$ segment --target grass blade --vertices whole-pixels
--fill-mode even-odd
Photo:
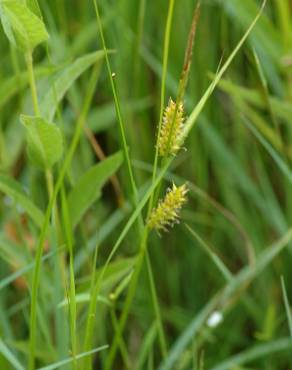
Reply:
[[[291,338],[292,340],[292,319],[291,310],[290,306],[286,289],[285,284],[285,282],[283,276],[281,276],[281,283],[282,291],[284,302],[285,307],[288,321],[289,329]]]
[[[43,367],[38,369],[39,370],[52,370],[57,369],[64,365],[72,363],[74,360],[78,360],[96,353],[107,349],[108,347],[108,345],[104,345],[95,349],[85,352],[79,354],[74,358],[68,358],[55,363],[48,366]]]
[[[15,356],[9,349],[1,339],[0,340],[0,351],[2,354],[10,363],[16,370],[24,370],[25,368],[23,367]]]

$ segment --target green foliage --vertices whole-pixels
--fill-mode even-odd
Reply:
[[[33,50],[37,45],[47,40],[49,36],[47,32],[44,24],[38,16],[34,14],[26,4],[17,0],[2,0],[0,6],[0,12],[2,24],[7,37],[12,44],[23,51],[26,52]],[[36,6],[34,2],[34,7]]]
[[[29,116],[25,115],[21,115],[21,121],[26,129],[27,149],[28,157],[34,165],[44,170],[52,168],[53,165],[59,161],[62,155],[63,151],[63,142],[62,135],[60,130],[55,124],[47,122],[47,121],[40,117]]]
[[[291,367],[292,296],[290,259],[292,251],[292,170],[291,89],[292,11],[288,0],[226,0],[202,1],[199,12],[194,9],[199,0],[140,1],[0,0],[0,169],[0,369],[61,370],[123,369],[196,370],[250,369],[285,370]],[[169,218],[177,222],[160,235],[149,229],[149,216],[173,186],[187,185],[186,202],[169,207]],[[178,134],[181,140],[171,155],[159,156],[159,126],[166,144]],[[162,116],[171,97],[173,102],[170,117]],[[169,119],[169,133],[162,129]],[[183,108],[185,118],[178,117]]]
[[[59,103],[77,78],[81,76],[85,71],[95,63],[101,65],[104,55],[103,51],[98,51],[83,56],[79,58],[62,71],[62,72],[54,81],[52,85],[46,93],[40,103],[41,107],[41,111],[43,116],[50,121],[53,120],[55,114]]]
[[[123,157],[121,151],[111,156],[104,160],[100,163],[93,166],[87,171],[79,178],[71,191],[68,196],[68,205],[71,222],[74,228],[78,224],[86,210],[101,196],[101,190],[106,181],[116,172],[121,165],[123,160]]]
[[[0,176],[0,188],[1,192],[12,198],[14,202],[23,208],[36,224],[36,225],[41,226],[43,222],[44,216],[43,214],[30,199],[23,189],[19,183],[12,178],[6,175],[2,174]]]

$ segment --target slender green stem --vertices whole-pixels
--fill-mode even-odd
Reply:
[[[30,334],[29,353],[28,370],[35,370],[35,355],[36,333],[36,315],[38,291],[40,277],[41,261],[44,245],[54,204],[58,193],[61,187],[66,173],[72,159],[81,135],[85,121],[92,99],[99,71],[99,67],[97,64],[93,70],[84,103],[83,108],[78,120],[73,138],[67,154],[65,158],[62,166],[51,198],[50,199],[45,215],[44,223],[41,229],[39,240],[36,251],[35,262],[35,266],[33,274],[31,298],[30,325]]]
[[[163,358],[166,358],[167,354],[167,346],[163,328],[162,323],[161,315],[157,298],[155,283],[149,254],[149,253],[146,247],[146,259],[147,269],[150,287],[150,289],[152,300],[154,304],[155,316],[156,314],[158,329],[158,335],[160,343]]]
[[[154,182],[156,177],[158,166],[159,149],[158,148],[158,140],[160,135],[162,123],[165,100],[166,81],[168,61],[169,51],[170,38],[172,25],[173,15],[175,0],[169,0],[168,12],[166,26],[165,30],[164,45],[163,58],[162,75],[161,86],[160,109],[160,114],[158,128],[157,136],[157,140],[155,148],[155,154],[153,168],[152,178],[152,182]],[[149,215],[153,207],[154,193],[150,199],[148,207],[148,215]]]
[[[119,343],[119,337],[121,336],[125,326],[130,308],[135,295],[137,285],[140,273],[142,268],[147,244],[148,234],[148,229],[149,228],[145,227],[141,243],[141,247],[135,264],[135,268],[130,284],[126,298],[126,300],[124,303],[123,310],[120,318],[118,327],[116,329],[115,336],[108,355],[104,370],[108,370],[112,369],[112,367],[118,347]]]
[[[104,34],[101,20],[99,11],[96,0],[93,0],[97,21],[103,48],[105,55],[106,64],[110,80],[112,90],[114,98],[116,112],[118,120],[120,132],[122,143],[123,152],[124,154],[127,167],[128,174],[130,179],[130,183],[133,197],[133,203],[136,205],[138,202],[138,196],[132,168],[129,153],[129,151],[126,138],[124,121],[123,120],[118,96],[114,78],[115,75],[112,71],[108,55],[108,51],[106,46]]]
[[[34,110],[35,115],[40,117],[40,112],[37,93],[37,88],[34,73],[32,52],[28,52],[25,56],[29,78],[31,92]],[[56,311],[56,318],[55,322],[57,337],[57,342],[60,349],[60,354],[62,357],[64,350],[65,346],[64,335],[64,328],[63,326],[64,322],[61,311]],[[57,302],[60,299],[62,294],[60,287],[60,281],[62,265],[62,260],[59,261],[57,253],[55,257],[54,276],[54,282],[56,285],[56,291],[55,298]],[[53,175],[51,169],[47,168],[45,172],[48,193],[49,197],[49,201],[53,198],[54,188]],[[53,219],[52,221],[55,227],[55,230],[57,230],[58,224],[58,210],[56,206],[52,211],[53,215]],[[52,245],[57,245],[57,233],[54,233],[51,237]]]
[[[142,266],[147,245],[148,236],[149,230],[147,226],[145,226],[143,235],[135,269],[130,285],[119,323],[118,332],[116,332],[106,364],[105,370],[111,369],[116,353],[118,346],[118,333],[120,336],[123,331],[128,315],[130,307],[134,298],[138,282],[138,280]],[[174,8],[175,0],[170,0],[169,3],[165,34],[163,57],[163,66],[161,90],[160,109],[160,115],[159,119],[157,140],[158,140],[160,133],[162,122],[165,97],[165,91],[167,70],[169,50],[170,38],[172,21]],[[158,145],[156,144],[152,178],[152,184],[155,183],[158,166]],[[153,206],[154,192],[152,192],[149,200],[147,216],[149,216]],[[159,313],[158,320],[160,330],[162,327],[161,318]],[[164,337],[162,329],[160,331],[160,338]],[[167,346],[162,346],[164,352],[166,347]],[[165,343],[164,338],[161,343]],[[156,308],[158,307],[154,304]]]
[[[207,100],[214,90],[222,75],[228,67],[251,31],[255,25],[261,14],[265,5],[266,1],[264,0],[263,4],[259,12],[231,54],[228,59],[219,71],[214,82],[212,82],[192,112],[186,123],[184,133],[184,137],[186,137],[195,124],[197,117],[202,110]],[[135,272],[130,285],[125,305],[122,312],[118,330],[120,336],[124,328],[131,304],[132,300],[133,300],[138,280],[138,276],[141,269],[141,261],[144,257],[147,241],[148,231],[146,227],[140,251],[137,257],[138,261]],[[116,335],[109,354],[105,369],[110,370],[116,354],[118,342],[118,335]],[[166,159],[163,167],[162,173],[168,169],[173,160],[173,157]],[[159,184],[162,177],[160,175],[158,180],[154,178],[155,185]],[[154,187],[150,198],[153,199]],[[148,210],[149,212],[152,208],[152,203]]]
[[[139,77],[141,65],[140,60],[140,51],[143,33],[143,28],[145,15],[146,1],[147,0],[140,0],[138,16],[137,21],[137,26],[136,30],[137,34],[135,41],[135,46],[133,62],[133,77],[134,75],[133,81],[135,85],[134,88],[134,95],[135,97],[138,93],[139,85]]]
[[[112,90],[114,98],[116,111],[118,119],[123,149],[127,166],[128,174],[129,174],[132,193],[134,205],[137,207],[138,205],[138,199],[137,188],[135,182],[126,139],[124,122],[121,113],[120,105],[116,87],[108,56],[108,54],[99,11],[96,0],[94,0],[94,5],[100,34],[102,42],[103,49],[105,53],[106,62]],[[95,304],[89,311],[87,327],[86,331],[85,350],[89,349],[91,344],[92,335],[90,331],[92,332],[94,326],[89,322],[93,321],[89,318],[94,314],[93,310],[95,310]],[[143,222],[141,214],[138,219],[140,236],[142,235],[143,231]],[[92,300],[95,302],[96,301],[95,297],[98,293],[99,289],[99,285],[97,284]],[[155,288],[152,292],[152,298],[156,293]],[[90,359],[87,359],[87,366],[92,366],[88,361]],[[157,295],[153,303],[157,302]],[[160,314],[157,318],[158,322],[160,319]],[[161,321],[159,327],[162,328],[162,324]],[[157,312],[157,309],[154,310]]]
[[[131,227],[140,215],[141,211],[145,206],[151,195],[160,181],[163,176],[164,176],[170,162],[167,162],[165,167],[161,169],[155,181],[146,192],[142,199],[125,226],[120,235],[118,239],[112,249],[107,259],[97,280],[95,290],[96,288],[95,295],[99,292],[105,273],[110,263],[128,232]],[[122,333],[123,329],[119,321],[119,325],[115,335],[113,341],[118,343]],[[90,306],[94,306],[96,300],[91,298],[90,303],[89,314],[88,316],[90,319],[95,316],[95,306],[93,310]],[[136,258],[135,269],[136,270],[138,265],[140,252]],[[130,288],[133,283],[134,273],[130,283]],[[113,344],[112,348],[116,351],[117,347]],[[144,239],[145,235],[145,228],[144,231],[142,239]],[[92,293],[91,297],[95,297]],[[90,367],[83,367],[87,369]]]
[[[36,116],[39,116],[40,114],[39,106],[38,101],[36,85],[33,67],[33,63],[32,52],[30,51],[31,52],[27,52],[25,56],[28,73],[31,92],[34,110]]]
[[[73,246],[72,229],[68,207],[67,199],[65,189],[65,188],[62,184],[61,191],[62,203],[63,223],[64,225],[66,242],[68,246],[69,258],[69,275],[70,279],[69,292],[69,306],[70,328],[71,337],[72,355],[73,359],[72,366],[74,370],[77,370],[77,363],[76,359],[77,351],[76,323],[77,312],[76,309],[76,298],[74,270],[74,261]]]
[[[50,199],[53,193],[53,186],[54,188],[53,181],[53,177],[52,173],[48,168],[45,173],[46,178],[47,186],[49,197]]]
[[[130,361],[128,353],[125,342],[124,342],[122,337],[119,338],[119,343],[120,353],[124,363],[125,369],[129,370],[131,368],[130,365]],[[117,330],[118,326],[118,321],[115,312],[115,308],[113,307],[111,308],[110,309],[110,314],[114,330]]]

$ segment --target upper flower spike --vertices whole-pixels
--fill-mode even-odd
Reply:
[[[184,109],[182,101],[178,105],[170,97],[168,105],[165,109],[159,137],[158,142],[159,156],[166,157],[170,155],[175,155],[178,151],[182,143],[182,136],[184,120]]]

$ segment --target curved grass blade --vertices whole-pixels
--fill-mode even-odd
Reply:
[[[19,370],[25,370],[25,368],[23,367],[15,356],[0,338],[0,351],[2,354],[9,362],[13,367],[14,369]]]
[[[17,279],[33,269],[35,265],[35,262],[33,262],[29,264],[20,269],[13,273],[8,276],[0,281],[0,291],[7,286]],[[56,254],[56,252],[60,252],[60,251],[64,249],[64,247],[63,247],[61,248],[60,248],[56,251],[55,250],[50,252],[42,257],[42,262],[46,261],[47,260]]]
[[[244,43],[254,27],[259,19],[262,13],[266,3],[266,0],[264,0],[260,10],[235,48],[224,64],[220,69],[216,75],[214,79],[192,112],[185,124],[183,136],[187,137],[190,131],[193,127],[196,122],[198,117],[206,103],[209,98],[225,72],[236,55]]]
[[[203,249],[213,262],[224,277],[227,282],[232,280],[232,275],[228,268],[225,265],[217,255],[213,252],[208,244],[202,239],[198,233],[193,230],[190,226],[186,224],[185,226],[196,241],[201,245]]]
[[[158,370],[168,370],[172,369],[187,347],[192,341],[202,327],[213,310],[219,305],[223,306],[225,302],[227,302],[233,294],[239,291],[259,275],[259,273],[271,263],[274,259],[287,245],[292,239],[292,229],[291,227],[284,236],[261,254],[254,265],[243,268],[225,287],[219,294],[215,295],[191,322],[173,345],[166,360],[159,366]]]
[[[37,226],[41,227],[44,221],[44,215],[40,209],[34,205],[34,203],[30,200],[28,196],[24,191],[20,184],[12,178],[6,175],[0,175],[0,191],[11,197],[11,198],[25,210]]]
[[[99,352],[108,348],[110,346],[106,345],[104,345],[90,351],[84,352],[75,356],[75,358],[68,358],[55,363],[48,366],[43,367],[38,369],[39,370],[52,370],[60,368],[64,365],[69,364],[75,360],[78,360],[91,355],[95,353]]]
[[[262,357],[266,357],[281,351],[287,350],[292,348],[292,342],[290,338],[283,338],[267,343],[258,345],[251,349],[242,352],[236,355],[231,357],[217,366],[211,368],[210,370],[228,370],[237,366],[244,365],[252,361]]]
[[[286,177],[291,184],[292,182],[292,172],[291,170],[288,166],[273,148],[268,142],[258,131],[243,115],[243,121],[244,123],[248,128],[256,137],[268,152],[275,162],[281,171]]]
[[[292,338],[292,319],[291,310],[290,306],[286,289],[285,284],[285,282],[283,276],[281,276],[281,284],[283,296],[286,312],[287,315],[289,328],[290,334],[291,340]]]

